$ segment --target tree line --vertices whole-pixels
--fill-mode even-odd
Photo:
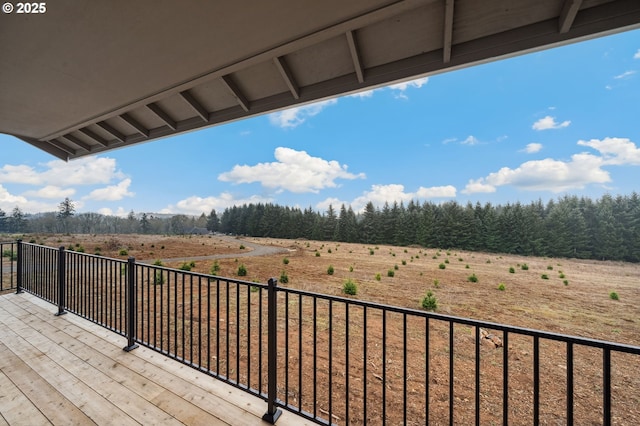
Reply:
[[[635,192],[628,196],[604,196],[595,200],[585,197],[567,196],[544,203],[540,200],[526,204],[518,203],[502,205],[471,203],[463,205],[453,201],[438,204],[430,202],[420,204],[416,202],[385,204],[381,209],[369,202],[361,214],[357,214],[349,207],[342,205],[337,212],[331,205],[326,213],[321,214],[309,208],[303,210],[270,204],[252,204],[227,208],[220,217],[219,231],[226,233],[262,237],[311,239],[371,244],[414,245],[436,248],[494,252],[535,256],[566,257],[640,262],[640,196]]]
[[[206,231],[249,236],[293,239],[297,238],[370,244],[411,245],[448,249],[456,249],[537,256],[566,257],[640,262],[640,196],[635,192],[627,196],[615,196],[607,195],[595,200],[586,197],[566,196],[544,203],[540,200],[527,204],[517,203],[502,205],[471,203],[464,205],[451,201],[442,203],[424,202],[395,203],[377,207],[369,201],[362,213],[355,213],[351,207],[343,205],[337,210],[330,206],[324,214],[309,208],[303,209],[267,203],[250,204],[229,207],[219,216],[215,210],[197,217],[183,215],[161,216],[145,213],[136,215],[132,210],[127,217],[108,216],[96,213],[75,213],[73,202],[67,198],[60,204],[58,212],[24,215],[17,206],[9,215],[0,209],[0,232],[19,233],[86,233],[90,234],[113,233],[174,234],[202,233]]]

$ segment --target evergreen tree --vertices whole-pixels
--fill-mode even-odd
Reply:
[[[0,233],[6,232],[7,220],[6,214],[1,208],[0,210]]]
[[[74,216],[75,210],[75,206],[73,202],[67,197],[58,205],[58,212],[57,217],[61,224],[64,233],[69,233],[69,222],[70,218]]]
[[[143,213],[141,217],[140,224],[140,229],[143,234],[148,234],[150,230],[150,225],[147,214]]]

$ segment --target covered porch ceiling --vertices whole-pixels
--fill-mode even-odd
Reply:
[[[293,0],[238,0],[225,2],[197,0],[50,0],[43,14],[0,14],[0,132],[12,135],[64,160],[85,156],[386,84],[399,80],[419,77],[629,29],[640,28],[640,2],[636,0],[338,0],[309,1]]]

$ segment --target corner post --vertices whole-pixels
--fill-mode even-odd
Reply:
[[[123,348],[126,353],[138,347],[138,344],[135,343],[137,336],[136,330],[137,322],[137,309],[136,272],[135,257],[129,257],[127,265],[127,279],[126,302],[126,333],[128,341],[127,346]]]
[[[17,258],[17,271],[16,290],[16,294],[19,294],[23,292],[23,267],[22,244],[22,239],[18,239],[16,242]]]
[[[268,348],[267,352],[268,362],[268,384],[267,407],[267,412],[262,416],[262,420],[274,425],[282,413],[282,411],[276,407],[277,389],[277,279],[271,277],[268,282]]]
[[[58,312],[54,315],[59,316],[66,314],[65,308],[66,278],[66,261],[65,246],[60,246],[58,252]]]

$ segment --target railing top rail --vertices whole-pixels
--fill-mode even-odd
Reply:
[[[617,343],[583,337],[574,336],[558,333],[536,330],[523,327],[513,326],[461,317],[424,311],[415,309],[393,306],[375,302],[365,301],[339,296],[328,295],[304,290],[294,289],[283,287],[277,287],[277,291],[306,296],[358,306],[377,309],[385,311],[404,314],[477,327],[498,330],[505,332],[576,344],[634,354],[640,354],[640,346]]]

